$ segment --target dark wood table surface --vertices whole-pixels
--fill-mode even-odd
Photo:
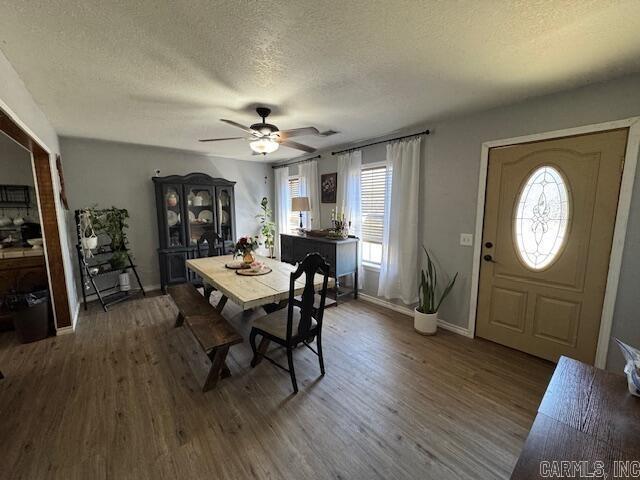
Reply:
[[[615,478],[615,473],[624,473],[620,468],[635,468],[629,463],[615,465],[615,461],[636,462],[636,469],[640,464],[640,398],[632,396],[628,391],[626,378],[622,375],[605,371],[566,357],[561,357],[544,396],[522,452],[512,474],[511,479],[529,479],[548,478],[549,468],[579,468],[577,478],[588,478],[589,474],[605,473],[605,477],[599,476],[594,478]],[[582,462],[581,466],[559,463],[567,461]],[[541,467],[541,462],[547,462]],[[564,478],[570,477],[565,473]]]

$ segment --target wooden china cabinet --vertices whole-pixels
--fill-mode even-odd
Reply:
[[[221,240],[218,246],[223,254],[231,253],[236,236],[235,227],[235,215],[234,182],[219,178],[215,178],[203,173],[193,173],[181,176],[154,177],[159,238],[159,245],[158,249],[162,290],[165,291],[168,285],[188,282],[196,279],[185,265],[185,260],[197,257],[197,242],[205,232],[213,230]]]

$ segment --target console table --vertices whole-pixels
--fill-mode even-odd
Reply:
[[[358,238],[350,238],[338,240],[319,237],[314,237],[298,235],[281,234],[281,261],[293,264],[301,261],[309,253],[318,252],[329,264],[331,269],[330,276],[335,278],[335,286],[336,300],[341,297],[352,293],[355,299],[358,295],[358,273],[357,269],[358,259]],[[340,292],[340,277],[352,274],[354,286],[352,290],[347,292]]]
[[[632,396],[628,391],[626,378],[622,375],[605,371],[566,357],[561,357],[544,396],[522,452],[512,474],[511,479],[525,479],[552,478],[558,470],[563,468],[562,462],[571,462],[563,467],[582,470],[572,478],[626,478],[623,468],[634,468],[629,462],[640,460],[640,398]],[[563,478],[570,478],[566,471]]]

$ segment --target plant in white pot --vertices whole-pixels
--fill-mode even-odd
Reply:
[[[432,261],[425,247],[422,246],[427,258],[427,270],[421,270],[421,276],[419,288],[419,304],[414,310],[414,329],[419,333],[423,335],[434,335],[437,330],[438,312],[442,303],[451,291],[459,274],[457,272],[448,284],[437,300],[437,275],[436,266]]]

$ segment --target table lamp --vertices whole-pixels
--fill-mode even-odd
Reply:
[[[298,211],[300,219],[300,229],[303,229],[303,216],[302,212],[306,212],[310,211],[310,205],[308,197],[293,197],[291,207],[292,211]]]

